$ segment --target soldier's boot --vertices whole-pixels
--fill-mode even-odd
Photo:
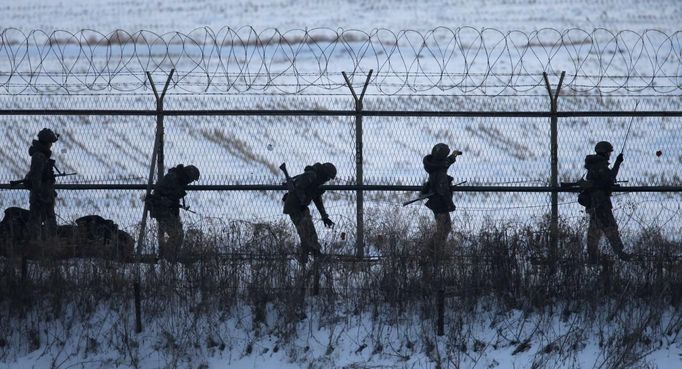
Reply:
[[[622,241],[617,227],[609,227],[603,230],[614,252],[621,260],[626,261],[631,261],[632,255],[624,251],[624,246]]]

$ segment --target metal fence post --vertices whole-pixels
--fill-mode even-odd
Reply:
[[[165,95],[170,82],[174,73],[174,69],[170,72],[163,89],[161,95],[159,95],[151,75],[148,71],[147,76],[154,94],[156,103],[156,132],[158,143],[158,148],[156,149],[157,157],[156,163],[157,173],[157,179],[161,179],[164,175],[165,171],[165,166],[164,143],[165,139],[164,120],[164,108],[163,104]],[[163,235],[157,233],[157,241],[160,246],[162,241],[161,239]]]
[[[351,93],[354,99],[355,105],[355,120],[356,142],[355,146],[356,162],[356,185],[360,186],[364,185],[363,174],[363,126],[362,122],[363,118],[363,99],[373,72],[371,69],[368,74],[359,98],[356,94],[350,80],[344,71],[342,74]],[[356,190],[356,221],[357,225],[356,246],[356,257],[360,258],[364,256],[364,193],[362,189]]]
[[[547,73],[543,72],[544,81],[549,95],[551,113],[554,114],[550,119],[551,161],[551,175],[550,179],[551,195],[550,239],[550,244],[549,257],[552,263],[556,262],[558,255],[558,240],[559,236],[558,225],[559,218],[558,211],[558,192],[559,188],[558,177],[558,117],[555,115],[558,110],[558,98],[565,74],[565,71],[562,71],[555,93],[552,92]]]
[[[153,185],[154,175],[157,160],[161,150],[163,138],[163,106],[162,102],[165,95],[171,79],[174,73],[174,68],[170,73],[161,95],[159,97],[151,75],[148,71],[147,76],[155,96],[157,104],[157,123],[154,144],[145,197],[145,199],[149,196]],[[143,207],[143,215],[137,240],[135,278],[134,286],[135,324],[135,333],[142,333],[141,306],[141,265],[140,265],[143,241],[146,229],[146,225],[148,209],[148,202],[145,200]],[[163,167],[161,166],[161,170],[159,178],[163,173]]]

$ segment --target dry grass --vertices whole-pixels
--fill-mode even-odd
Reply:
[[[231,223],[211,234],[188,230],[186,263],[171,264],[163,262],[142,265],[144,324],[164,333],[157,349],[168,353],[169,367],[181,367],[182,359],[198,347],[210,349],[231,344],[218,327],[245,308],[251,313],[238,323],[258,335],[275,335],[284,342],[296,336],[298,323],[313,316],[322,324],[339,325],[350,316],[367,313],[373,316],[372,332],[422,316],[423,323],[403,329],[415,329],[424,350],[429,350],[432,360],[444,366],[453,360],[474,360],[489,344],[478,342],[468,323],[482,311],[507,330],[501,330],[497,345],[513,345],[519,353],[542,341],[535,360],[538,368],[556,366],[560,359],[580,349],[594,327],[605,335],[601,359],[604,368],[636,367],[663,337],[674,341],[682,328],[682,259],[682,243],[668,239],[652,228],[627,241],[644,257],[630,263],[615,262],[598,266],[586,265],[583,253],[584,229],[570,227],[561,229],[561,250],[557,264],[547,263],[547,223],[528,225],[488,224],[479,231],[453,233],[430,281],[425,282],[422,275],[425,258],[422,251],[428,240],[428,224],[412,227],[409,220],[387,214],[366,227],[371,254],[378,256],[359,261],[339,254],[324,262],[302,267],[296,259],[296,240],[286,223]],[[77,330],[91,351],[106,345],[118,351],[132,367],[137,364],[135,335],[131,333],[134,265],[91,259],[63,261],[38,260],[29,262],[23,278],[18,260],[1,259],[0,305],[2,312],[0,327],[2,342],[22,342],[20,347],[0,346],[0,361],[30,348],[58,345],[58,341],[39,332],[56,319],[61,324],[55,334]],[[436,290],[445,290],[447,338],[455,351],[441,354],[433,343]],[[108,342],[77,322],[94,320],[103,309],[117,315],[117,324],[110,328]],[[572,329],[554,333],[547,319],[531,317],[558,316]],[[386,342],[377,334],[370,349],[381,353]],[[525,318],[509,315],[513,311],[520,311]]]

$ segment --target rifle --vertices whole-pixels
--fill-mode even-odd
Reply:
[[[178,207],[183,210],[193,214],[198,214],[194,211],[189,209],[191,208],[188,206],[181,205],[181,206]]]
[[[630,120],[627,132],[621,150],[621,154],[623,153],[627,143],[632,125],[634,118],[634,116],[632,116]],[[637,101],[634,110],[635,113],[639,104],[639,101]]]
[[[573,182],[561,182],[560,187],[563,188],[572,188],[589,189],[593,188],[593,182],[589,181],[582,178],[580,180]],[[615,181],[614,184],[615,187],[619,187],[618,183],[628,183],[628,180],[625,180],[621,181]]]
[[[588,181],[583,178],[582,178],[577,181],[573,182],[561,182],[560,185],[561,188],[579,188],[584,189],[591,188],[593,184],[589,181]]]
[[[296,194],[300,202],[303,204],[305,197],[301,190],[296,188],[293,179],[289,174],[285,163],[282,163],[279,167],[285,175],[286,181],[285,183],[288,191]]]
[[[98,179],[86,180],[78,180],[69,184],[85,184],[106,183],[110,183],[114,181],[126,181],[137,180],[146,179],[143,177],[139,176],[131,177],[111,177]]]
[[[186,205],[184,197],[182,199],[182,203],[177,205],[169,204],[163,205],[163,203],[159,203],[160,199],[160,196],[152,194],[144,197],[144,201],[148,203],[151,209],[157,206],[167,208],[178,208],[193,214],[198,214],[197,212],[190,210],[190,206]]]
[[[24,179],[9,181],[9,185],[12,187],[14,187],[20,184],[24,184],[28,181],[27,180],[25,177]],[[56,178],[60,177],[73,176],[79,174],[75,172],[73,173],[63,173],[55,174],[54,177]]]
[[[435,195],[437,193],[431,192],[429,192],[415,199],[410,200],[403,203],[403,206],[406,206],[419,201],[429,198]],[[465,181],[461,182],[451,186],[451,187],[455,187],[462,184],[466,183],[468,181]]]
[[[182,199],[182,205],[179,206],[179,208],[183,210],[193,214],[198,214],[194,211],[190,210],[190,206],[186,205],[184,197]]]

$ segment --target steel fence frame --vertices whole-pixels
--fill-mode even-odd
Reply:
[[[362,117],[413,117],[422,118],[445,117],[526,118],[547,118],[552,127],[556,127],[559,118],[620,117],[682,117],[682,111],[664,111],[660,110],[634,111],[617,110],[609,111],[582,110],[562,111],[558,109],[559,94],[564,72],[553,92],[546,73],[543,73],[550,103],[548,111],[500,111],[414,110],[363,110],[362,98],[370,80],[371,70],[358,98],[349,80],[346,81],[355,103],[355,110],[293,109],[190,109],[164,109],[163,102],[166,90],[173,74],[172,69],[160,96],[149,74],[147,76],[154,92],[157,109],[0,109],[0,116],[139,116],[144,117],[154,116],[158,119],[156,127],[159,152],[154,152],[156,170],[152,169],[160,178],[163,168],[164,117],[192,116],[199,117],[261,116],[354,117],[356,138],[355,146],[356,160],[356,183],[349,185],[332,185],[322,186],[327,190],[356,192],[357,229],[356,250],[356,257],[364,257],[364,207],[362,195],[364,191],[419,191],[421,186],[399,185],[365,185],[362,180],[363,163],[362,130]],[[454,192],[550,193],[552,206],[549,256],[555,254],[557,248],[558,200],[558,193],[578,192],[578,189],[559,186],[558,179],[558,161],[556,154],[558,143],[558,133],[556,129],[551,129],[551,173],[546,186],[481,185],[473,186],[460,185],[453,188]],[[57,184],[55,188],[63,190],[144,190],[151,191],[153,185],[149,185],[153,178],[149,178],[148,184],[119,184],[111,183],[89,184]],[[220,184],[218,185],[191,185],[187,188],[192,191],[286,191],[285,185],[248,185]],[[624,186],[614,189],[615,192],[682,192],[682,186]],[[9,184],[0,184],[0,190],[12,189]]]
[[[55,188],[65,190],[146,190],[148,195],[153,187],[154,174],[162,177],[164,166],[164,118],[183,116],[217,116],[221,117],[240,116],[278,116],[355,117],[355,153],[356,175],[355,184],[322,186],[325,190],[340,191],[352,191],[356,193],[357,230],[355,255],[358,261],[365,259],[364,240],[364,214],[363,191],[418,191],[422,187],[410,185],[366,185],[363,181],[363,117],[407,117],[428,118],[432,117],[547,118],[551,127],[550,134],[551,154],[549,158],[551,173],[545,186],[483,185],[470,186],[462,185],[452,188],[456,192],[551,193],[550,241],[548,253],[548,264],[555,264],[558,260],[558,193],[578,192],[580,189],[561,187],[558,181],[558,133],[557,126],[559,118],[612,117],[682,117],[682,111],[626,111],[622,110],[606,111],[559,111],[558,103],[563,73],[556,89],[552,91],[547,75],[543,75],[545,80],[550,104],[548,111],[458,111],[454,110],[440,111],[412,110],[363,110],[362,99],[372,72],[368,76],[359,98],[355,93],[350,81],[345,78],[355,103],[353,110],[326,110],[322,109],[304,110],[289,109],[273,110],[241,110],[237,109],[227,110],[166,110],[163,106],[163,101],[173,70],[159,95],[149,73],[147,76],[154,92],[156,106],[155,110],[125,109],[0,109],[0,117],[11,116],[151,116],[157,117],[154,150],[146,183],[132,184],[101,183],[97,184],[57,184]],[[187,188],[192,191],[286,191],[286,186],[282,184],[262,185],[242,185],[225,183],[216,185],[192,185]],[[135,299],[136,331],[142,331],[140,304],[140,288],[139,271],[141,259],[141,245],[148,212],[145,205],[142,225],[137,242],[137,277],[134,286]],[[682,186],[624,186],[613,189],[616,192],[682,192]],[[443,291],[441,289],[437,299],[439,308],[442,312]],[[13,188],[7,184],[0,184],[0,191]]]

